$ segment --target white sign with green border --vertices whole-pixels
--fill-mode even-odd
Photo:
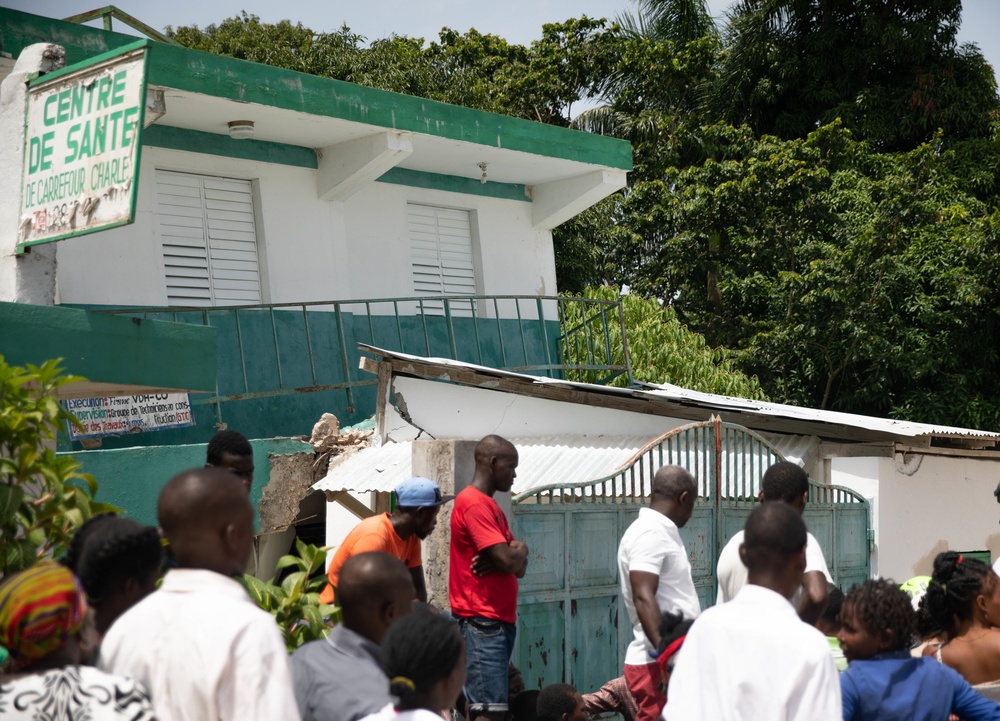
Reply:
[[[134,220],[146,92],[146,47],[150,42],[144,40],[31,80],[28,89],[21,195],[18,253],[28,246],[55,241],[129,223]]]

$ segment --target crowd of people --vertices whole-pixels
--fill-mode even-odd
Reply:
[[[488,436],[477,443],[472,481],[455,497],[444,495],[433,480],[416,476],[397,486],[395,509],[360,522],[339,546],[327,570],[323,601],[340,607],[340,620],[325,638],[305,644],[289,656],[274,617],[256,606],[240,581],[253,551],[252,448],[240,435],[224,431],[211,442],[205,467],[181,472],[166,483],[157,502],[158,529],[105,513],[81,525],[63,558],[39,563],[0,582],[0,645],[10,655],[0,668],[0,719],[163,721],[286,720],[293,721],[578,721],[615,712],[627,721],[748,720],[1000,720],[1000,578],[988,565],[954,552],[941,553],[914,596],[889,579],[872,579],[843,593],[832,582],[822,551],[802,520],[809,480],[800,466],[782,461],[763,473],[760,502],[718,558],[718,603],[703,611],[691,574],[689,558],[679,531],[691,518],[699,492],[696,478],[679,466],[663,466],[652,478],[650,501],[623,535],[618,549],[618,571],[632,632],[621,676],[592,691],[561,683],[531,689],[512,663],[519,580],[528,570],[529,548],[515,537],[495,495],[510,491],[517,473],[518,450],[502,437]],[[445,503],[451,503],[447,611],[429,605],[420,543],[432,533]]]

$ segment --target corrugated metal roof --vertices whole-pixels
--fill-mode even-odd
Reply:
[[[509,379],[524,382],[524,393],[530,395],[532,386],[559,386],[587,393],[651,400],[657,399],[691,408],[713,411],[737,413],[764,418],[777,418],[804,424],[797,432],[807,434],[819,432],[808,428],[808,424],[821,424],[832,430],[839,428],[850,428],[898,438],[967,438],[995,443],[1000,442],[1000,433],[981,430],[905,421],[738,398],[695,391],[668,384],[645,384],[645,388],[620,388],[539,377],[442,358],[426,358],[362,345],[361,349],[383,358],[440,367],[444,373],[440,379],[463,384],[447,376],[448,369],[463,369],[498,379]],[[743,424],[753,427],[749,419]]]
[[[653,439],[649,437],[624,437],[592,435],[561,438],[541,437],[526,439],[510,439],[518,450],[519,462],[512,493],[516,494],[545,485],[560,483],[574,483],[597,479],[611,474],[627,463],[641,447]],[[314,485],[313,490],[337,491],[346,490],[361,492],[393,490],[399,483],[411,476],[411,442],[390,442],[378,448],[368,448],[353,454]]]
[[[640,391],[656,396],[681,401],[694,402],[703,407],[738,411],[760,415],[776,416],[852,427],[910,437],[932,436],[965,437],[1000,439],[1000,434],[987,431],[913,422],[795,406],[770,402],[749,400],[695,391],[668,384],[650,384],[650,390]]]

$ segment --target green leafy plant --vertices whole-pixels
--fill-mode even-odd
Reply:
[[[65,384],[82,380],[76,376],[63,375],[58,360],[47,361],[40,366],[10,366],[0,355],[0,575],[8,575],[29,567],[41,558],[62,555],[77,528],[94,513],[119,510],[113,506],[93,501],[98,482],[90,475],[79,472],[80,463],[68,456],[57,456],[55,449],[55,438],[63,423],[79,423],[56,399],[56,390]]]
[[[244,576],[244,584],[256,604],[273,615],[283,635],[288,651],[293,651],[307,642],[323,638],[340,619],[340,607],[320,603],[319,597],[326,580],[324,575],[317,572],[324,568],[327,547],[317,547],[296,539],[296,553],[283,556],[276,565],[278,570],[291,567],[295,569],[278,584],[262,581],[252,576]]]
[[[621,296],[618,287],[602,286],[585,289],[580,297],[598,300],[620,300],[623,310],[626,336],[633,379],[651,383],[669,383],[693,390],[749,399],[767,400],[756,376],[747,376],[737,368],[733,353],[726,349],[710,347],[703,336],[687,328],[678,318],[672,306],[661,306],[658,300],[632,295]],[[605,364],[624,365],[624,346],[616,312],[609,319],[607,337],[598,332],[577,332],[570,335],[566,350],[567,357],[586,360],[599,366]],[[565,311],[564,328],[586,327],[580,306],[567,304]],[[597,372],[589,370],[568,370],[566,376],[571,380],[594,382]],[[624,386],[629,380],[627,376],[619,375],[609,385]],[[598,311],[591,309],[585,312],[591,315]]]

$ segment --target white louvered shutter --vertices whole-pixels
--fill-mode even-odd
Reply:
[[[156,174],[160,229],[164,257],[168,302],[172,306],[200,306],[252,304],[262,303],[251,181],[204,176],[159,170]]]
[[[475,295],[476,289],[471,233],[470,212],[408,203],[408,221],[412,260],[412,272],[414,293],[419,296],[438,295]],[[451,306],[452,315],[472,316],[472,302],[459,304],[453,302]],[[430,314],[443,314],[443,303],[424,302],[424,312]]]

